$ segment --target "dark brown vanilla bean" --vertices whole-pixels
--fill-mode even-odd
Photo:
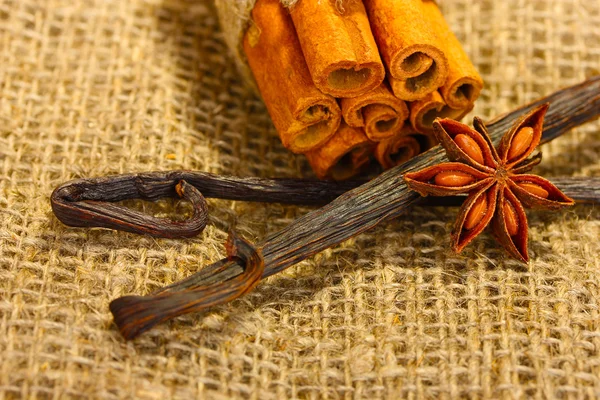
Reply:
[[[575,200],[577,204],[595,204],[600,203],[600,177],[579,177],[575,178],[571,177],[558,177],[556,178],[550,178],[552,182],[564,192],[568,196]]]
[[[303,205],[325,205],[347,191],[366,183],[368,180],[360,180],[333,182],[299,179],[277,179],[243,178],[215,175],[208,173],[188,171],[169,171],[119,175],[97,178],[72,180],[62,185],[53,192],[51,199],[53,210],[58,219],[67,225],[77,227],[101,227],[166,238],[183,238],[198,235],[205,227],[208,221],[208,210],[202,193],[207,193],[207,197],[235,200]],[[177,192],[181,197],[191,202],[194,213],[189,220],[181,222],[152,216],[113,203],[117,201],[133,199],[157,200],[163,197],[175,197]],[[570,178],[553,178],[549,180],[560,182],[559,187],[570,197],[580,203],[598,203],[600,198],[600,178]],[[462,204],[463,198],[426,197],[420,204],[430,206],[454,206]],[[181,178],[193,181],[192,185]],[[184,190],[177,191],[178,186]]]
[[[57,218],[66,225],[76,227],[104,227],[160,237],[173,237],[170,231],[172,222],[145,215],[111,203],[126,200],[137,199],[153,201],[163,198],[177,197],[175,188],[179,182],[183,182],[197,190],[192,200],[191,195],[181,197],[188,200],[197,208],[202,207],[197,196],[230,200],[301,205],[324,205],[346,192],[368,182],[368,180],[336,181],[328,181],[288,178],[267,179],[263,178],[245,178],[194,171],[175,170],[166,172],[161,171],[72,180],[58,187],[52,194],[51,203]],[[596,189],[600,182],[600,178],[568,177],[551,178],[564,192],[579,203],[597,203],[600,198],[600,188]],[[421,201],[422,206],[447,206],[460,205],[463,201],[429,196]],[[114,222],[110,224],[96,220],[86,213],[100,213],[108,217],[114,214]],[[130,217],[130,213],[136,216],[131,219],[138,220],[137,229],[125,229],[137,225],[118,223]],[[159,223],[167,224],[166,227],[158,228]]]
[[[78,227],[103,227],[159,237],[176,238],[192,237],[200,233],[207,223],[207,207],[204,197],[213,197],[225,199],[264,202],[278,202],[292,204],[317,205],[325,204],[347,191],[365,182],[334,182],[294,179],[267,179],[220,176],[208,173],[188,171],[169,171],[119,175],[88,179],[79,179],[68,182],[55,189],[51,196],[51,204],[56,217],[67,225]],[[194,213],[188,221],[173,221],[163,218],[158,218],[113,203],[120,201],[134,199],[153,200],[179,196],[191,202]]]
[[[365,181],[354,182],[348,181],[332,182],[316,180],[292,179],[274,179],[217,175],[205,172],[181,170],[126,174],[105,177],[78,179],[67,182],[56,189],[51,198],[61,202],[96,201],[113,202],[132,199],[140,199],[152,201],[164,198],[177,197],[175,187],[178,182],[184,181],[193,186],[207,198],[216,198],[232,200],[307,205],[319,205],[332,200],[340,194],[354,188]]]
[[[555,184],[564,194],[576,201],[576,204],[600,204],[600,177],[548,177],[548,180]],[[466,196],[442,197],[435,197],[429,196],[422,199],[419,205],[428,206],[461,206]]]
[[[208,213],[206,201],[197,188],[183,180],[170,181],[169,191],[192,203],[193,215],[188,221],[172,221],[151,216],[113,203],[117,201],[135,198],[160,198],[152,194],[161,193],[161,188],[157,188],[150,194],[144,191],[128,190],[129,183],[133,183],[134,190],[140,180],[130,176],[118,176],[86,180],[75,180],[61,186],[54,191],[51,197],[51,205],[56,216],[66,225],[80,227],[100,227],[116,229],[136,233],[171,238],[192,237],[200,233],[205,227],[208,221]]]
[[[307,214],[285,228],[262,241],[257,247],[261,248],[265,266],[262,278],[270,276],[302,260],[367,230],[386,220],[399,216],[420,199],[418,194],[409,190],[402,178],[402,174],[447,160],[441,147],[437,146],[432,149],[399,166],[391,169],[365,184],[342,195],[326,206]],[[532,104],[518,109],[492,121],[487,127],[494,142],[522,115],[540,104],[551,103],[545,120],[543,142],[549,141],[572,128],[597,117],[600,112],[600,77],[596,77],[577,85],[557,92]],[[131,307],[152,314],[154,303],[148,299],[163,300],[172,296],[180,296],[181,292],[188,293],[199,300],[209,295],[205,288],[215,282],[226,282],[242,274],[245,270],[238,262],[221,260],[181,282],[165,288],[150,296],[136,297],[137,301],[128,296],[114,300],[111,304],[111,311],[125,338],[130,339],[153,326],[138,318],[136,313],[131,313]],[[163,321],[175,315],[161,314],[157,321]],[[140,329],[123,329],[124,326],[140,326]],[[180,301],[190,301],[189,295]],[[155,313],[160,314],[163,310],[157,309]]]

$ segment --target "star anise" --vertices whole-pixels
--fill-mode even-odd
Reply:
[[[502,138],[497,151],[493,146],[485,125],[478,117],[474,119],[474,129],[451,119],[437,119],[433,126],[436,137],[444,148],[451,162],[435,165],[417,172],[404,174],[404,178],[408,186],[422,195],[444,196],[462,194],[469,194],[460,210],[452,234],[453,249],[458,253],[491,223],[493,234],[510,254],[524,262],[528,261],[527,243],[528,225],[524,207],[555,210],[575,203],[549,181],[536,175],[525,174],[541,161],[541,153],[529,158],[539,144],[542,135],[543,119],[548,108],[547,104],[536,108],[519,119]]]

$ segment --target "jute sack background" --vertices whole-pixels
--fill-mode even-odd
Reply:
[[[53,188],[68,179],[126,172],[184,168],[249,176],[312,176],[306,162],[282,148],[261,102],[243,85],[223,40],[212,2],[173,0],[0,0],[0,398],[292,398],[522,398],[529,397],[592,398],[600,395],[600,211],[592,206],[579,206],[562,213],[529,212],[532,262],[526,266],[507,259],[488,234],[457,256],[449,250],[449,233],[457,210],[415,208],[406,216],[304,262],[262,283],[252,294],[209,312],[185,316],[160,326],[128,344],[121,339],[108,312],[108,301],[127,293],[143,294],[182,278],[224,255],[223,243],[230,225],[253,241],[281,228],[310,208],[209,200],[212,223],[202,235],[192,240],[160,240],[104,230],[69,229],[56,221],[47,200]],[[487,83],[473,113],[487,118],[600,72],[600,6],[594,1],[554,0],[445,0],[439,4]],[[591,123],[544,147],[545,159],[537,171],[546,175],[599,176],[600,123]],[[171,206],[166,201],[157,205],[137,205],[162,213]]]

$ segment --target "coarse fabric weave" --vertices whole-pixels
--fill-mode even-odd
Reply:
[[[64,226],[53,216],[48,199],[54,187],[70,179],[120,173],[183,168],[227,174],[267,177],[311,177],[307,162],[283,149],[261,101],[243,85],[222,36],[212,1],[153,0],[0,0],[0,398],[271,399],[300,398],[542,398],[591,399],[600,395],[600,209],[583,205],[559,212],[529,212],[531,261],[527,266],[509,259],[489,234],[485,234],[459,255],[451,253],[449,235],[457,209],[415,207],[402,217],[294,266],[260,284],[251,294],[205,313],[184,316],[160,325],[131,342],[124,342],[113,323],[107,304],[124,294],[144,294],[183,278],[224,256],[223,244],[230,226],[254,242],[282,228],[312,208],[210,200],[211,224],[199,237],[186,240],[165,240],[99,229],[77,229]],[[473,114],[490,118],[555,90],[600,73],[600,3],[587,0],[443,0],[439,5],[486,82]],[[544,146],[544,161],[535,171],[545,176],[600,176],[600,124],[595,121]],[[175,203],[166,201],[155,204],[133,203],[162,215]]]

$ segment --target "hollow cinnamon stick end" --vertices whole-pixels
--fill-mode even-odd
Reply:
[[[403,80],[410,80],[409,84],[421,88],[427,87],[427,90],[431,91],[435,90],[444,84],[448,74],[448,58],[442,49],[444,47],[428,44],[414,44],[399,51],[392,59],[389,67],[391,76],[396,79]]]
[[[417,132],[408,124],[402,127],[399,133],[391,137],[378,142],[374,151],[374,155],[379,163],[385,170],[401,164],[407,161],[435,145],[435,139],[429,135],[424,135]]]
[[[448,75],[445,81],[439,90],[447,105],[454,109],[465,109],[477,99],[483,87],[483,81],[461,44],[448,25],[435,1],[425,1],[421,3],[424,11],[429,17],[431,23],[436,27],[438,34],[442,39],[442,45],[448,55]]]
[[[475,73],[470,75],[460,77],[454,80],[449,80],[450,84],[441,87],[440,92],[446,103],[450,107],[454,109],[465,109],[471,106],[478,98],[483,87],[483,81],[479,75]]]
[[[341,127],[332,138],[322,147],[313,151],[305,153],[305,155],[315,173],[319,179],[323,179],[344,180],[356,175],[365,167],[369,164],[371,154],[375,144],[369,140],[362,129],[354,128],[342,123]]]
[[[414,130],[420,133],[431,135],[433,134],[433,123],[436,118],[449,118],[457,120],[461,119],[473,109],[473,103],[467,103],[466,108],[454,109],[448,106],[442,97],[439,92],[435,91],[424,98],[418,101],[411,103],[410,108],[410,122]]]
[[[295,117],[291,123],[285,127],[282,126],[278,129],[283,145],[291,151],[295,153],[304,153],[319,147],[326,143],[335,133],[338,129],[340,125],[342,117],[341,111],[334,98],[324,97],[314,102],[309,99],[305,102],[299,101],[299,108],[295,113]]]
[[[353,127],[363,127],[368,138],[375,142],[379,141],[392,136],[399,132],[409,115],[408,107],[405,102],[395,97],[386,82],[375,89],[359,97],[342,99],[340,103],[344,120],[349,125]]]
[[[448,71],[448,59],[443,42],[437,33],[436,27],[432,24],[429,9],[423,6],[421,1],[394,0],[363,0],[368,12],[374,36],[378,44],[380,52],[389,72],[389,78],[397,81],[393,86],[395,95],[402,100],[415,101],[443,85],[446,79]]]
[[[424,98],[435,91],[444,84],[447,75],[447,71],[440,72],[441,69],[447,67],[443,64],[434,63],[425,73],[417,77],[405,79],[400,79],[392,77],[388,77],[394,95],[398,98],[405,101],[416,101]]]
[[[402,111],[383,104],[374,104],[364,108],[363,112],[365,123],[365,133],[370,140],[377,142],[390,137],[400,131],[406,118],[406,114]]]
[[[349,98],[359,96],[376,88],[382,83],[385,77],[385,70],[382,63],[376,61],[364,63],[359,63],[351,61],[343,61],[338,63],[328,65],[327,67],[313,75],[313,77],[316,87],[324,93],[339,98]]]

